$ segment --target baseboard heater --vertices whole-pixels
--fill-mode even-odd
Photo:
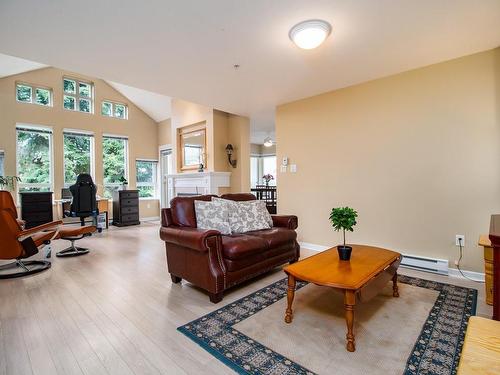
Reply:
[[[402,267],[428,272],[435,273],[443,275],[448,275],[448,260],[414,256],[412,255],[404,255],[400,265]]]

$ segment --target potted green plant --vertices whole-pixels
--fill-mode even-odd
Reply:
[[[357,216],[357,212],[353,209],[349,207],[341,207],[337,208],[332,208],[329,219],[335,231],[343,230],[343,245],[338,245],[337,248],[339,255],[340,260],[350,260],[352,249],[350,246],[346,246],[345,235],[345,230],[353,232],[353,227],[357,224],[356,220]]]

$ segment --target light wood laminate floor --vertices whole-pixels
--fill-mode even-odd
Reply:
[[[166,268],[164,245],[158,237],[159,224],[150,222],[135,227],[115,228],[81,241],[79,245],[92,249],[89,255],[73,258],[53,258],[52,268],[40,274],[25,278],[0,281],[0,375],[47,374],[86,374],[90,375],[109,374],[125,375],[134,374],[232,374],[231,370],[177,331],[177,327],[283,277],[284,273],[278,270],[229,291],[222,302],[216,306],[210,303],[205,293],[186,283],[172,284]],[[478,315],[491,316],[491,307],[484,304],[484,286],[469,281],[402,269],[404,274],[477,288],[479,292]],[[54,252],[67,246],[67,241],[55,241]],[[303,249],[303,257],[315,253]]]

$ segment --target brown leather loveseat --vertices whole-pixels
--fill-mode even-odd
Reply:
[[[210,201],[213,196],[208,195],[193,197],[176,197],[171,202],[171,208],[162,209],[162,226],[160,230],[160,238],[165,241],[168,269],[174,283],[178,283],[184,279],[209,292],[211,302],[216,303],[222,300],[224,290],[288,262],[292,263],[298,260],[300,253],[300,247],[296,240],[297,236],[295,230],[298,224],[297,216],[272,215],[274,228],[232,235],[221,235],[220,231],[197,229],[194,200]],[[256,200],[255,196],[251,194],[225,194],[221,198],[239,201]]]

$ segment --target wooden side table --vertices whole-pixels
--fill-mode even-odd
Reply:
[[[484,261],[485,277],[485,281],[486,303],[489,305],[493,305],[493,248],[489,239],[489,235],[480,235],[478,244],[483,247],[484,251]]]

